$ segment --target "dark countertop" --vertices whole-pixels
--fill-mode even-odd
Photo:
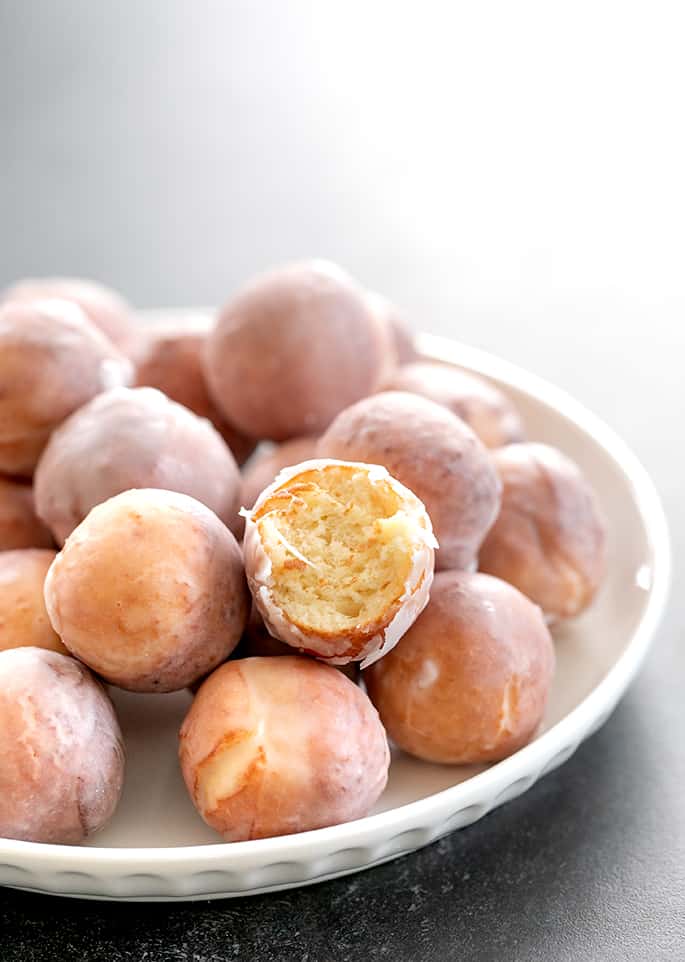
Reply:
[[[437,962],[454,959],[577,962],[581,960],[681,960],[685,939],[682,796],[684,769],[681,747],[675,737],[654,749],[654,731],[676,730],[683,714],[665,699],[655,701],[648,679],[637,684],[602,731],[557,772],[543,779],[527,794],[477,823],[415,854],[364,873],[302,889],[238,900],[184,904],[126,905],[65,900],[3,890],[0,906],[0,958],[5,962],[53,958],[143,960],[246,960],[304,962],[398,960]],[[648,760],[636,767],[638,756]]]
[[[69,0],[52,6],[29,1],[0,7],[0,119],[2,138],[0,285],[25,274],[76,273],[106,280],[140,305],[212,303],[224,298],[246,274],[280,260],[310,254],[330,256],[400,303],[417,326],[495,351],[560,384],[606,419],[637,451],[662,492],[673,531],[675,583],[669,612],[643,671],[606,726],[569,761],[523,796],[474,825],[416,854],[361,874],[299,890],[224,902],[163,905],[88,903],[0,890],[0,960],[167,960],[458,960],[676,962],[685,956],[685,651],[679,562],[683,549],[683,461],[685,302],[683,238],[672,225],[684,223],[683,148],[658,121],[685,80],[645,68],[638,83],[602,17],[586,33],[576,24],[569,40],[546,55],[525,17],[492,34],[478,12],[465,24],[445,13],[422,20],[418,3],[396,16],[348,4],[146,3],[93,4]],[[590,85],[563,87],[580,48]],[[657,157],[627,149],[633,130],[648,132]],[[623,45],[640,47],[643,28],[626,14]],[[600,144],[589,166],[573,144]],[[532,83],[536,59],[544,60],[545,84]],[[647,66],[660,62],[660,48],[644,48]],[[610,92],[615,108],[608,134],[603,125]],[[605,47],[614,58],[606,77],[600,65]]]

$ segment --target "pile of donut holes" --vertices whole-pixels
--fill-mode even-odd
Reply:
[[[168,317],[144,326],[123,298],[99,284],[73,279],[26,280],[6,290],[0,301],[0,836],[76,844],[106,823],[116,808],[124,780],[124,742],[106,686],[141,692],[171,692],[188,687],[196,694],[180,733],[180,764],[186,784],[200,815],[229,841],[302,831],[366,815],[386,785],[390,742],[420,759],[455,765],[498,761],[525,745],[540,728],[555,666],[551,627],[578,615],[593,601],[605,571],[606,537],[601,508],[579,468],[559,450],[526,439],[525,426],[512,401],[484,378],[419,358],[410,330],[392,304],[328,262],[314,261],[281,266],[248,282],[218,313]],[[439,545],[429,603],[394,649],[361,674],[353,661],[338,671],[270,636],[250,599],[240,544],[244,524],[238,509],[248,509],[282,469],[313,458],[381,464],[425,504]]]

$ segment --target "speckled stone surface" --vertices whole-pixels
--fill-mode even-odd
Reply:
[[[175,0],[93,4],[91,0],[0,3],[0,288],[19,276],[76,273],[109,282],[141,306],[207,304],[225,299],[248,274],[287,258],[329,256],[399,303],[416,326],[491,350],[561,385],[607,420],[637,451],[664,496],[674,538],[676,582],[667,618],[639,678],[607,725],[568,762],[522,797],[473,826],[416,854],[359,875],[299,890],[228,902],[143,905],[70,901],[0,889],[0,962],[216,962],[233,959],[248,962],[683,962],[685,955],[685,595],[680,585],[685,554],[682,445],[685,410],[683,257],[661,247],[665,223],[682,224],[682,137],[664,107],[671,142],[654,142],[654,163],[635,148],[660,130],[656,79],[643,69],[639,45],[615,41],[616,11],[602,21],[597,3],[559,23],[558,48],[546,49],[530,5],[447,5],[413,4],[225,3],[190,4]],[[650,33],[653,11],[636,26],[627,7],[621,9],[620,30]],[[592,84],[581,90],[589,60],[605,87],[597,100]],[[679,190],[661,208],[656,201],[677,169]],[[682,56],[674,61],[668,87],[681,90]],[[621,74],[610,65],[625,46],[631,69]],[[550,90],[555,110],[543,115],[537,98]],[[398,47],[389,11],[397,12],[403,47]],[[460,21],[466,6],[483,30]],[[680,35],[653,16],[662,37]],[[486,113],[471,109],[476,87]],[[443,37],[449,58],[431,52]],[[432,37],[412,44],[427,23]],[[497,31],[506,9],[514,20]],[[652,124],[643,138],[639,119]]]

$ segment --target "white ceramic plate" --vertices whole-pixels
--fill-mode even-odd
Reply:
[[[486,768],[463,768],[423,763],[397,753],[393,759],[388,787],[370,818],[294,836],[230,844],[223,843],[196,815],[186,795],[176,763],[176,734],[190,698],[185,694],[149,696],[114,692],[128,747],[127,781],[122,802],[112,822],[86,846],[73,847],[0,840],[0,884],[61,895],[124,900],[184,900],[237,896],[297,886],[364,869],[419,848],[452,831],[473,823],[492,809],[523,793],[539,778],[567,760],[581,742],[604,723],[639,668],[655,632],[666,601],[670,565],[668,532],[659,499],[645,471],[627,448],[603,423],[558,389],[495,357],[441,338],[422,335],[419,346],[426,357],[458,365],[491,378],[513,398],[522,412],[530,438],[555,444],[580,464],[598,493],[610,524],[609,576],[590,612],[556,634],[558,662],[556,678],[543,730],[537,739],[508,759]]]

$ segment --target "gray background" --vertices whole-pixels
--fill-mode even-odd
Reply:
[[[609,724],[566,766],[518,802],[439,846],[364,876],[284,896],[204,909],[85,908],[7,892],[0,899],[0,933],[9,958],[38,958],[68,945],[82,957],[181,958],[184,945],[199,958],[337,958],[682,959],[685,845],[682,599],[679,565],[682,551],[685,271],[685,134],[682,105],[685,75],[678,3],[488,4],[319,2],[0,2],[0,6],[0,286],[20,276],[64,273],[95,277],[119,289],[139,306],[206,304],[224,301],[247,275],[279,261],[310,255],[331,257],[397,302],[413,325],[493,350],[564,386],[608,421],[633,446],[657,482],[670,514],[675,552],[675,588],[669,616],[643,673]]]

